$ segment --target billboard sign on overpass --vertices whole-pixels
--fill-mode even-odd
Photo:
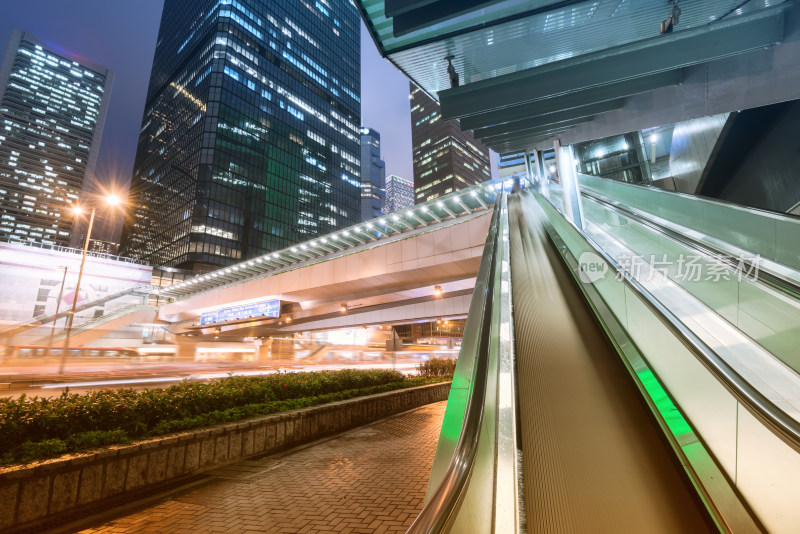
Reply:
[[[280,314],[280,300],[271,300],[262,302],[225,308],[209,312],[202,313],[200,323],[202,325],[212,324],[254,317],[272,317],[277,318]]]

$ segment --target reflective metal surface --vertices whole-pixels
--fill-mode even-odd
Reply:
[[[444,532],[452,525],[474,466],[484,414],[484,404],[487,387],[489,347],[495,272],[498,261],[496,255],[499,226],[500,210],[495,209],[490,227],[471,305],[461,354],[470,349],[473,365],[460,434],[447,469],[437,484],[432,477],[431,484],[436,484],[435,489],[429,496],[424,508],[407,532],[412,533]],[[447,426],[453,423],[446,412],[443,432],[447,431]],[[455,379],[453,387],[458,385]]]
[[[720,489],[720,469],[769,532],[796,532],[800,521],[798,510],[785,499],[800,471],[800,458],[797,438],[798,422],[792,391],[787,391],[788,396],[775,395],[783,383],[754,379],[754,373],[766,373],[769,366],[781,366],[780,362],[746,357],[751,352],[744,339],[731,342],[731,332],[723,338],[720,328],[726,321],[710,312],[701,313],[690,305],[691,296],[668,295],[659,290],[653,294],[652,282],[647,284],[642,277],[636,277],[612,260],[616,252],[604,250],[608,243],[599,243],[560,216],[551,203],[541,198],[539,204],[551,208],[550,220],[557,225],[572,254],[579,256],[587,251],[606,264],[619,279],[609,276],[593,282],[603,299],[618,317],[658,378],[697,431],[702,442],[682,444],[691,469],[707,476],[701,479],[702,488],[710,494],[717,494],[709,504],[712,509],[723,510],[721,524],[741,522],[740,508],[730,490]],[[708,456],[701,453],[704,444],[719,467],[708,464]],[[728,362],[731,355],[740,357],[741,362]],[[718,324],[711,332],[707,327],[710,323]]]

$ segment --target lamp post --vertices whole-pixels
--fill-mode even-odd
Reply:
[[[71,310],[67,318],[66,331],[67,331],[62,353],[59,369],[59,374],[63,374],[69,347],[71,332],[84,268],[94,222],[97,206],[92,207],[88,228],[83,249],[82,258],[73,299]],[[105,197],[105,202],[108,206],[113,207],[118,205],[122,202],[119,197],[113,194]],[[84,212],[83,208],[79,206],[75,206],[72,210],[76,217],[81,216]]]

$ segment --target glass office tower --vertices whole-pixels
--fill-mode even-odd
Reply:
[[[491,179],[491,170],[488,149],[469,131],[463,132],[458,120],[445,121],[441,119],[440,105],[412,83],[410,83],[413,165],[415,192],[415,200],[417,204],[425,202],[443,195]]]
[[[130,192],[134,206],[125,223],[121,252],[154,264],[199,270],[226,265],[324,234],[359,221],[360,204],[360,38],[358,13],[349,0],[320,0],[312,2],[275,2],[264,0],[165,0]]]
[[[72,236],[73,218],[70,207],[78,202],[82,190],[88,188],[92,179],[109,99],[113,74],[103,67],[89,63],[53,46],[44,44],[31,34],[14,29],[0,69],[0,222],[0,237],[13,240],[38,242],[66,246],[74,243],[78,236]]]
[[[384,205],[386,196],[385,187],[385,163],[380,157],[380,133],[371,128],[361,128],[361,220],[366,221],[381,216],[384,212]]]
[[[406,209],[414,206],[414,183],[396,175],[389,175],[386,179],[386,199],[384,213],[387,214]]]

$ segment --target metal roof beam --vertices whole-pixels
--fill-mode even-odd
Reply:
[[[443,119],[448,120],[532,102],[647,75],[665,72],[718,59],[769,46],[782,40],[784,32],[783,5],[778,9],[764,9],[750,16],[741,16],[730,20],[668,34],[522,71],[445,90],[439,93]]]
[[[393,33],[395,37],[406,35],[416,30],[425,28],[442,21],[448,20],[458,15],[497,3],[502,0],[460,0],[456,2],[449,0],[416,0],[410,2],[406,0],[386,0],[384,4],[386,18],[392,17]]]
[[[511,141],[491,147],[499,154],[517,153],[534,147],[534,145],[552,138],[558,135],[559,132],[542,137]]]
[[[517,131],[512,131],[499,134],[492,136],[479,138],[486,144],[511,139],[513,139],[543,135],[546,133],[554,131],[562,131],[579,124],[589,122],[594,116],[590,116],[557,123],[540,127]]]
[[[476,138],[486,138],[501,134],[553,125],[562,122],[580,118],[590,118],[594,115],[620,109],[624,104],[624,98],[594,103],[588,105],[539,116],[517,120],[493,126],[476,129],[473,132]]]
[[[478,114],[461,119],[461,130],[473,130],[505,123],[523,118],[538,116],[559,111],[581,107],[590,104],[613,101],[625,97],[654,90],[661,87],[683,83],[683,69],[614,83],[552,98],[511,107],[500,110],[487,110]]]

